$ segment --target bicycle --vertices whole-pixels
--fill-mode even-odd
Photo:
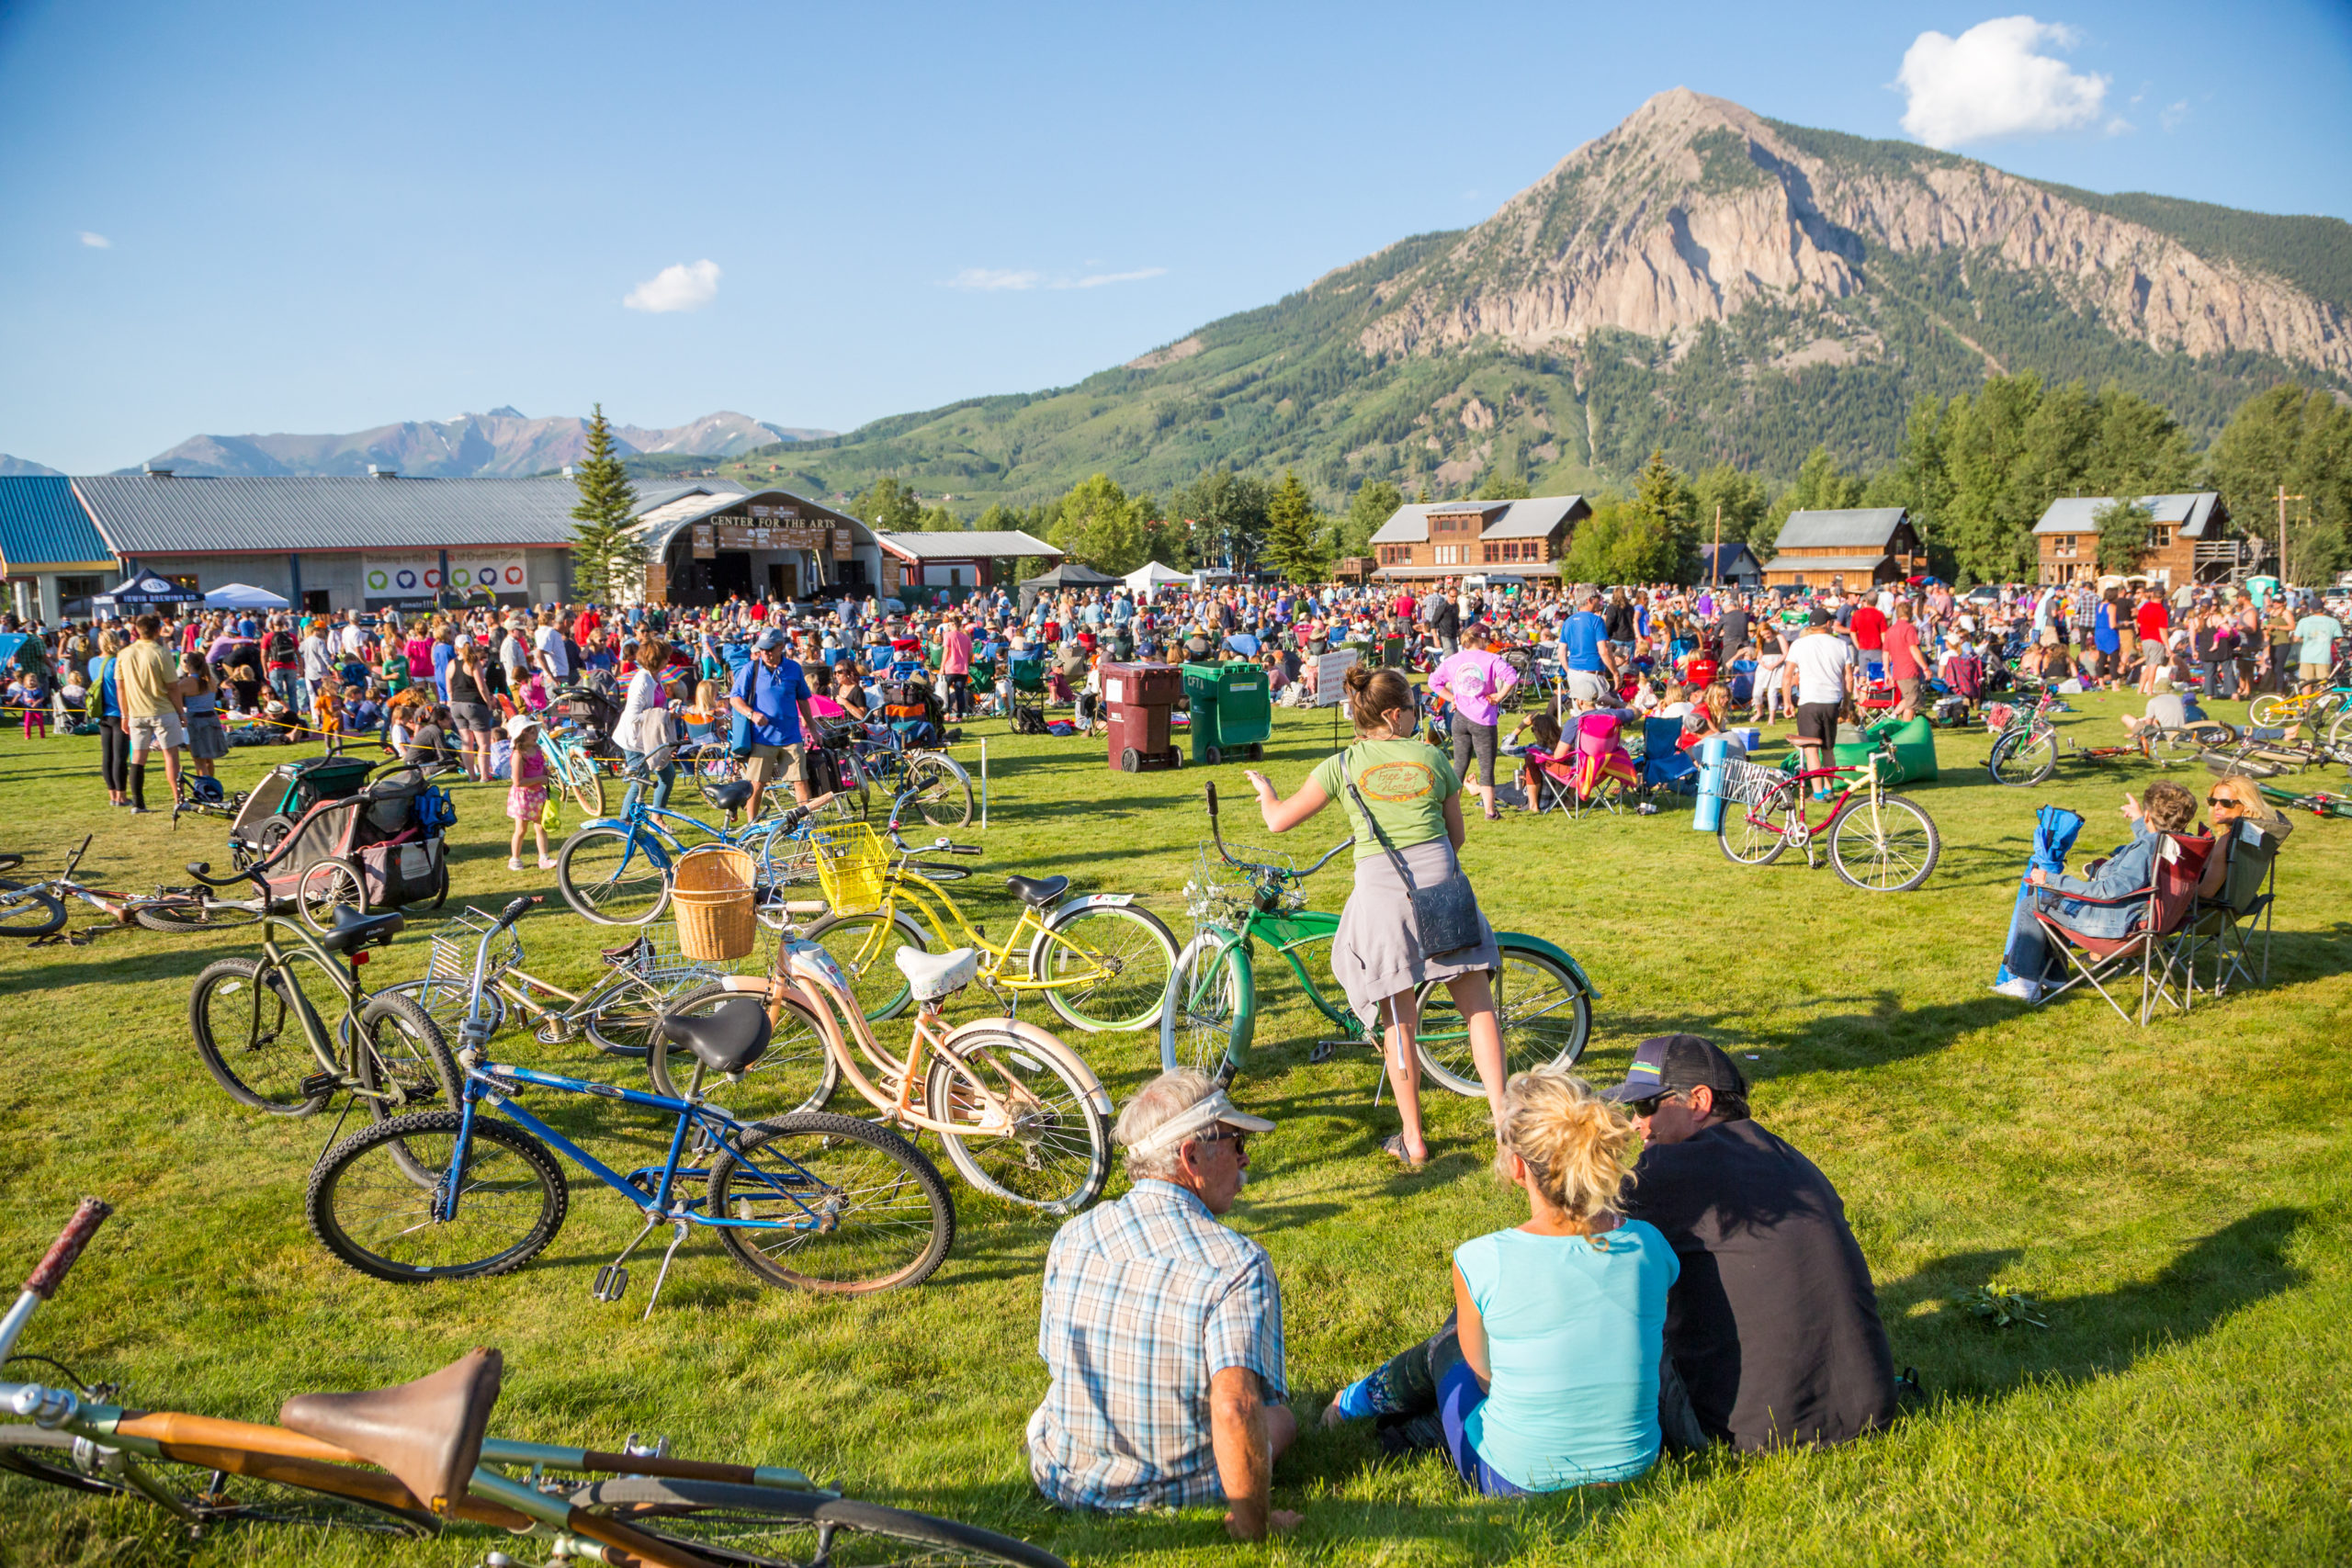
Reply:
[[[266,897],[249,899],[219,898],[206,886],[184,887],[160,886],[148,895],[108,890],[77,878],[78,867],[95,838],[87,834],[55,874],[30,880],[0,880],[0,935],[40,939],[53,936],[68,923],[68,898],[78,899],[111,917],[118,925],[136,924],[146,929],[175,934],[247,925],[262,918],[270,904]]]
[[[767,976],[728,976],[676,998],[664,1018],[674,1021],[725,1017],[746,995],[765,1000],[764,1026],[773,1029],[789,1015],[795,1027],[767,1059],[729,1076],[738,1099],[758,1094],[763,1115],[811,1111],[830,1100],[842,1078],[891,1125],[938,1134],[954,1168],[970,1185],[1001,1200],[1057,1215],[1077,1213],[1099,1196],[1109,1176],[1112,1100],[1089,1066],[1054,1034],[1009,1016],[945,1028],[942,1004],[981,975],[980,954],[969,947],[937,955],[909,947],[894,951],[893,964],[920,1004],[910,1042],[902,1057],[882,1048],[858,1003],[848,975],[826,948],[797,930],[797,917],[825,908],[814,900],[783,905],[787,924]],[[673,1033],[667,1025],[650,1033],[649,1071],[658,1090],[678,1094],[671,1066]],[[699,1064],[683,1099],[697,1099],[707,1061]],[[871,1077],[858,1064],[861,1054],[875,1070]]]
[[[952,1242],[956,1217],[944,1182],[926,1157],[891,1130],[842,1116],[803,1112],[759,1122],[741,1118],[699,1095],[702,1071],[739,1074],[757,1063],[773,1037],[767,1011],[754,1006],[662,1017],[651,1038],[685,1046],[698,1062],[693,1094],[650,1093],[488,1060],[492,943],[540,899],[526,895],[506,905],[478,942],[458,1059],[464,1080],[457,1109],[399,1116],[343,1140],[324,1154],[311,1178],[304,1208],[313,1237],[340,1262],[372,1278],[400,1283],[498,1276],[518,1269],[550,1245],[568,1215],[570,1192],[558,1153],[620,1195],[644,1214],[644,1225],[591,1286],[595,1300],[616,1302],[628,1290],[627,1259],[659,1224],[673,1229],[645,1313],[649,1318],[679,1247],[695,1227],[710,1227],[731,1258],[765,1284],[832,1293],[863,1294],[921,1283],[937,1268]],[[516,1102],[531,1088],[595,1097],[675,1117],[665,1161],[621,1175]],[[688,1154],[709,1156],[707,1168],[682,1166]],[[699,1179],[703,1196],[684,1194]]]
[[[480,1349],[435,1374],[392,1388],[352,1393],[300,1395],[284,1402],[277,1427],[119,1404],[120,1385],[86,1382],[50,1357],[10,1355],[38,1308],[52,1297],[112,1208],[85,1198],[0,1324],[0,1359],[52,1367],[63,1385],[0,1382],[0,1404],[16,1418],[0,1428],[0,1472],[85,1496],[144,1500],[164,1510],[198,1540],[222,1529],[279,1525],[410,1538],[433,1537],[452,1522],[499,1529],[542,1543],[554,1564],[597,1561],[684,1568],[779,1564],[821,1568],[879,1561],[1066,1568],[1051,1552],[973,1526],[853,1500],[789,1467],[697,1461],[674,1455],[666,1438],[640,1445],[634,1432],[614,1451],[519,1441],[487,1435],[505,1369],[498,1349]]]
[[[2327,727],[2325,740],[2331,748],[2352,747],[2352,678],[2347,678],[2346,661],[2338,660],[2324,680],[2299,682],[2294,694],[2264,693],[2254,697],[2249,705],[2248,723],[2258,728],[2287,727],[2308,723],[2316,732],[2324,722]]]
[[[1328,951],[1339,930],[1340,914],[1310,909],[1299,886],[1355,841],[1344,840],[1302,871],[1291,863],[1239,858],[1223,843],[1216,791],[1213,784],[1204,787],[1213,845],[1220,861],[1244,874],[1247,890],[1221,886],[1206,859],[1185,892],[1197,933],[1178,956],[1161,1014],[1162,1068],[1191,1067],[1210,1073],[1247,1068],[1257,1024],[1254,946],[1261,942],[1282,955],[1316,1010],[1344,1034],[1317,1043],[1309,1060],[1321,1063],[1342,1045],[1380,1045],[1379,1032],[1328,997],[1306,960],[1328,976]],[[1548,1065],[1567,1067],[1579,1059],[1589,1041],[1592,1005],[1600,997],[1574,958],[1558,946],[1527,933],[1497,931],[1503,964],[1491,981],[1508,1075]],[[1427,1076],[1458,1095],[1484,1097],[1466,1028],[1442,982],[1428,982],[1416,993],[1421,1018],[1415,1052]]]
[[[1768,865],[1792,846],[1804,851],[1809,868],[1815,866],[1814,844],[1826,836],[1838,876],[1859,889],[1880,892],[1914,890],[1933,872],[1941,846],[1933,819],[1914,801],[1884,790],[1880,773],[1895,763],[1891,752],[1883,747],[1859,766],[1825,768],[1793,773],[1746,762],[1725,763],[1725,801],[1716,836],[1724,857],[1742,865]],[[1839,791],[1817,826],[1808,817],[1806,799],[1832,779]]]
[[[584,817],[596,818],[604,811],[604,763],[594,757],[589,745],[570,724],[553,727],[541,723],[541,750],[546,761],[548,788],[569,798]]]
[[[973,816],[973,785],[968,771],[944,751],[910,746],[886,727],[878,739],[873,727],[850,727],[835,731],[825,743],[842,750],[846,761],[845,776],[856,782],[842,792],[854,797],[858,816],[865,816],[868,785],[878,784],[889,788],[896,798],[893,810],[910,803],[927,824],[935,828],[958,828],[968,825]]]
[[[2177,727],[2148,723],[2124,744],[2086,747],[2058,734],[2051,716],[2064,707],[2062,697],[2046,691],[2030,709],[2020,709],[1996,733],[1986,765],[1995,783],[2019,787],[2041,783],[2052,776],[2062,758],[2100,762],[2135,757],[2166,767],[2193,761],[2210,749],[2234,740],[2237,731],[2221,721],[2197,720]]]
[[[1166,925],[1125,893],[1069,897],[1069,876],[1008,876],[1006,886],[1021,899],[1021,912],[1002,943],[991,943],[940,884],[952,879],[913,861],[915,852],[898,830],[895,811],[887,841],[899,852],[895,862],[872,827],[862,822],[818,829],[809,835],[821,886],[834,911],[810,928],[808,937],[824,947],[850,977],[867,1021],[888,1020],[905,1010],[912,993],[889,959],[896,952],[972,947],[979,955],[978,981],[1013,1011],[1023,996],[1039,992],[1061,1020],[1090,1032],[1135,1031],[1156,1020],[1178,947]],[[980,847],[955,844],[942,837],[931,851],[976,857]]]

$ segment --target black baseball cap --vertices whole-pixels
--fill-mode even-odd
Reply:
[[[1624,1081],[1602,1092],[1601,1100],[1621,1103],[1680,1092],[1703,1085],[1717,1092],[1745,1099],[1749,1086],[1746,1077],[1727,1055],[1707,1040],[1687,1032],[1647,1038],[1637,1048]]]
[[[1808,625],[1815,626],[1826,626],[1832,623],[1834,617],[1826,609],[1816,607],[1810,612]]]

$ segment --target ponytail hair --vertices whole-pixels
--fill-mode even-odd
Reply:
[[[1632,1173],[1627,1154],[1638,1128],[1623,1108],[1604,1100],[1584,1081],[1562,1070],[1547,1067],[1513,1075],[1507,1087],[1498,1133],[1497,1173],[1509,1181],[1508,1156],[1516,1154],[1525,1164],[1544,1198],[1574,1219],[1583,1223],[1615,1208]]]
[[[1387,668],[1371,669],[1360,661],[1348,670],[1344,678],[1351,720],[1358,736],[1385,728],[1385,713],[1399,709],[1411,713],[1419,712],[1410,683],[1399,671]]]

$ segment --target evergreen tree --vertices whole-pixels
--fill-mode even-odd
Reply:
[[[2101,575],[2130,575],[2137,572],[2150,547],[2150,535],[2154,521],[2154,513],[2135,499],[2118,497],[2097,510],[2092,520],[2098,531],[2097,559]]]
[[[1361,557],[1372,554],[1371,536],[1405,503],[1398,487],[1385,479],[1374,479],[1361,486],[1352,497],[1348,511],[1340,525],[1337,553],[1340,557]]]
[[[877,478],[851,505],[851,513],[876,530],[887,532],[923,531],[926,525],[924,511],[911,487],[903,487],[895,476],[886,475]]]
[[[2352,560],[2352,412],[2330,392],[2286,383],[2256,395],[2240,406],[2213,446],[2208,466],[2208,484],[2220,491],[2242,534],[2266,542],[2266,559],[2281,580],[2301,586],[2317,585]],[[2287,560],[2278,564],[2278,491],[2304,498],[2288,502]]]
[[[1712,545],[1715,538],[1717,507],[1721,508],[1721,539],[1725,546],[1746,542],[1761,528],[1770,508],[1770,498],[1762,479],[1728,463],[1720,463],[1697,475],[1691,482],[1695,521],[1701,545]]]
[[[1684,474],[1667,461],[1661,450],[1654,450],[1635,479],[1635,494],[1628,504],[1629,513],[1643,536],[1664,539],[1671,559],[1664,576],[1679,581],[1689,576],[1688,568],[1695,563],[1698,541],[1695,496]]]
[[[1295,472],[1286,472],[1267,503],[1267,525],[1262,555],[1265,562],[1295,584],[1307,584],[1321,581],[1326,569],[1323,527],[1310,495]]]
[[[642,594],[645,548],[629,528],[638,500],[600,403],[594,405],[588,430],[586,452],[572,471],[581,500],[569,514],[576,522],[571,542],[573,594],[582,601],[609,604],[635,600]]]

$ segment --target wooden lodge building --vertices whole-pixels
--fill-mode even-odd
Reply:
[[[2132,574],[2145,575],[2165,588],[2227,580],[2240,563],[2241,542],[2225,536],[2231,514],[2215,491],[2141,496],[2136,500],[2152,516],[2146,547]],[[2070,497],[2052,502],[2034,528],[2040,582],[2046,585],[2096,581],[2103,574],[2098,557],[2098,513],[2114,502],[2112,497]]]
[[[1762,579],[1767,589],[1786,586],[1840,592],[1904,580],[1925,570],[1925,550],[1903,507],[1795,511],[1789,515],[1775,542],[1773,558],[1763,567]]]
[[[1591,514],[1591,508],[1580,494],[1506,501],[1467,501],[1408,503],[1399,508],[1372,536],[1374,581],[1438,580],[1481,573],[1557,578],[1576,525]]]

